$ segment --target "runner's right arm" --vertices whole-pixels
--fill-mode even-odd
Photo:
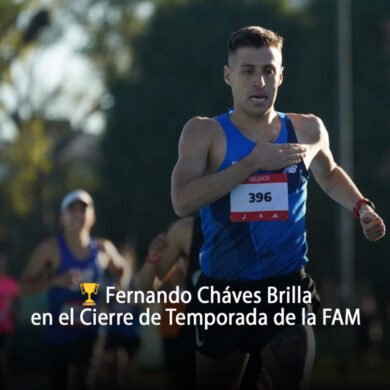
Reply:
[[[155,280],[157,277],[158,270],[157,269],[158,263],[160,263],[162,258],[161,254],[165,249],[168,245],[166,233],[160,233],[150,242],[146,259],[138,275],[139,287],[141,290],[146,291],[156,289]]]
[[[141,289],[146,290],[153,289],[155,278],[159,280],[160,284],[172,269],[182,257],[188,258],[189,254],[193,231],[193,218],[185,218],[177,221],[172,225],[166,234],[161,233],[153,239],[149,246],[148,257],[140,272],[140,276],[139,277]]]

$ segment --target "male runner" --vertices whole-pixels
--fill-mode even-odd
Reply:
[[[168,290],[174,288],[178,285],[192,293],[199,273],[199,251],[203,241],[199,217],[179,219],[172,224],[166,233],[161,233],[152,240],[149,246],[148,256],[139,274],[141,290],[152,290],[156,287],[154,278],[158,278],[158,288]],[[170,325],[166,313],[163,309],[160,330],[163,340],[163,350],[170,381],[169,388],[179,390],[184,388],[189,389],[196,389],[195,356],[195,342],[194,327],[188,326]],[[187,307],[183,304],[175,304],[167,303],[164,307],[176,308],[180,312],[189,311],[191,304]]]
[[[161,283],[177,264],[179,260],[183,260],[186,271],[186,278],[185,282],[186,288],[191,289],[195,283],[193,280],[197,277],[199,268],[198,259],[200,248],[203,243],[203,235],[200,226],[200,221],[199,217],[195,218],[190,217],[180,219],[171,225],[166,233],[161,233],[154,238],[149,245],[147,258],[139,274],[140,288],[144,290],[153,289],[155,277],[159,279]]]
[[[171,225],[166,233],[161,233],[154,238],[149,245],[148,256],[140,272],[141,288],[145,290],[151,290],[157,286],[160,290],[167,284],[172,283],[172,287],[183,285],[194,297],[196,284],[200,274],[199,261],[199,253],[204,241],[199,216],[179,219]],[[164,324],[167,320],[163,312],[161,325],[163,338],[165,360],[172,379],[172,388],[177,389],[187,388],[189,389],[196,388],[195,361],[195,335],[193,326],[177,326]],[[239,390],[252,390],[256,388],[264,390],[268,380],[261,362],[260,354],[255,353],[250,356]],[[183,312],[182,304],[176,305],[178,311]],[[192,304],[183,311],[194,311]]]
[[[92,237],[90,233],[95,221],[94,203],[91,197],[86,191],[76,190],[67,194],[63,199],[61,205],[60,221],[64,231],[62,235],[42,241],[34,250],[21,279],[21,293],[27,295],[47,291],[49,312],[53,315],[53,325],[48,325],[46,329],[46,336],[49,348],[49,380],[51,389],[85,388],[87,376],[98,328],[97,326],[83,326],[78,316],[83,307],[82,303],[86,300],[87,296],[81,294],[80,283],[89,282],[101,283],[104,270],[108,268],[116,277],[122,286],[126,285],[128,278],[128,268],[126,262],[118,252],[114,245],[107,239]],[[61,312],[75,312],[74,326],[66,326],[59,324],[58,319]]]
[[[202,275],[197,287],[212,286],[223,292],[228,285],[231,290],[267,291],[271,285],[283,291],[289,286],[300,287],[313,293],[312,304],[267,305],[266,300],[256,305],[198,305],[199,312],[225,312],[250,311],[254,306],[271,317],[283,306],[297,315],[304,309],[310,311],[316,302],[314,284],[304,270],[307,259],[305,219],[308,171],[309,167],[318,183],[330,197],[353,212],[360,222],[364,234],[371,242],[380,239],[385,233],[384,221],[375,213],[373,203],[364,198],[351,179],[335,162],[329,147],[328,133],[321,120],[314,115],[284,114],[276,111],[274,107],[278,89],[283,80],[282,53],[283,39],[272,31],[256,26],[242,28],[232,34],[228,44],[228,63],[224,68],[224,80],[232,88],[233,110],[213,118],[195,117],[185,125],[179,143],[179,157],[172,175],[172,199],[175,212],[181,217],[200,210],[205,241],[200,256]],[[302,388],[307,382],[314,356],[314,335],[309,326],[278,327],[271,324],[261,327],[238,326],[203,328],[197,327],[197,359],[198,385],[200,389],[238,388],[250,352],[262,351],[262,360],[271,378],[274,388]]]

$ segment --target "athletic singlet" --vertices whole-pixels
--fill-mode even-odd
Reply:
[[[82,338],[95,335],[97,332],[97,326],[86,326],[81,323],[79,314],[85,307],[81,304],[88,298],[87,294],[82,295],[80,286],[77,286],[73,289],[58,287],[53,287],[48,290],[48,307],[49,311],[53,316],[53,325],[46,327],[46,337],[49,342],[59,343],[77,341]],[[96,282],[100,284],[102,280],[103,271],[98,263],[98,244],[96,239],[91,239],[89,249],[89,257],[85,260],[79,260],[72,254],[65,241],[63,236],[59,236],[57,240],[60,253],[60,265],[54,276],[73,270],[79,270],[82,274],[82,282]],[[61,325],[58,321],[59,315],[64,312],[74,313],[74,325]],[[98,295],[92,295],[92,299],[98,304]],[[84,320],[90,321],[90,316],[85,315]]]
[[[308,172],[303,162],[277,171],[259,171],[258,174],[287,174],[287,178],[286,213],[288,207],[288,217],[284,220],[279,220],[248,222],[231,222],[231,192],[217,201],[202,208],[200,212],[205,241],[200,253],[200,261],[202,272],[208,277],[221,280],[260,280],[290,273],[299,270],[308,260],[306,256],[307,252],[306,232],[305,221]],[[244,136],[236,126],[230,121],[230,111],[215,118],[223,129],[226,139],[226,152],[224,160],[217,172],[221,171],[231,166],[236,162],[241,160],[251,152],[256,143]],[[297,143],[296,135],[291,121],[284,113],[278,113],[281,123],[281,131],[275,143]]]

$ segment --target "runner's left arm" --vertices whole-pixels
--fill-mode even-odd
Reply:
[[[364,197],[350,177],[340,166],[336,164],[330,149],[328,133],[320,118],[310,118],[312,127],[312,132],[317,139],[317,143],[318,151],[312,161],[310,168],[316,180],[323,190],[334,200],[346,208],[352,211],[358,201]],[[360,221],[364,234],[369,241],[376,241],[383,237],[385,233],[385,226],[383,220],[374,210],[369,204],[362,204],[359,209],[360,217]]]
[[[125,259],[118,251],[112,242],[108,240],[104,240],[103,243],[104,250],[108,257],[108,262],[107,267],[110,272],[115,278],[119,284],[120,287],[124,289],[128,288],[131,278],[131,271],[129,263]]]

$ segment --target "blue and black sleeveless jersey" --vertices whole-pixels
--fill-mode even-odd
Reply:
[[[87,294],[81,295],[80,285],[72,289],[57,287],[53,287],[48,290],[48,307],[49,311],[53,316],[53,326],[46,326],[46,337],[49,342],[58,343],[63,343],[77,341],[85,337],[94,336],[97,332],[97,326],[85,326],[80,321],[80,313],[85,307],[81,304],[88,298]],[[74,257],[67,245],[62,235],[57,240],[60,253],[60,264],[54,276],[56,276],[74,269],[82,273],[82,282],[92,282],[101,283],[103,274],[103,271],[98,263],[98,244],[96,239],[91,239],[88,258],[84,260],[80,260]],[[65,326],[58,322],[59,315],[64,312],[73,313],[74,317],[74,324]],[[99,299],[97,295],[92,295],[92,299],[98,304]],[[91,317],[85,316],[85,319],[89,321]]]
[[[208,277],[221,280],[260,280],[283,275],[299,270],[307,261],[307,249],[305,221],[308,172],[303,162],[277,171],[269,172],[259,171],[258,174],[287,174],[288,202],[288,218],[284,220],[279,220],[248,222],[232,222],[230,216],[231,206],[230,193],[215,202],[204,207],[200,211],[202,224],[202,228],[205,240],[200,253],[200,263],[202,271]],[[221,171],[228,168],[248,155],[257,144],[244,136],[230,119],[230,113],[226,113],[215,118],[223,129],[226,139],[226,154],[223,162],[217,171]],[[284,113],[278,113],[281,123],[281,131],[274,143],[297,143],[297,138],[291,121]]]

